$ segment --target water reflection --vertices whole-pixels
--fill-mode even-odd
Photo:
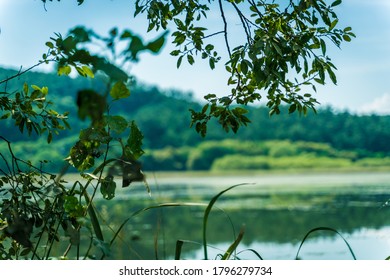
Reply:
[[[390,197],[390,191],[382,183],[372,185],[355,185],[309,188],[301,187],[297,188],[248,186],[236,189],[220,198],[210,216],[207,231],[210,256],[216,257],[229,247],[238,233],[241,227],[245,226],[245,234],[239,248],[237,257],[245,259],[257,259],[256,255],[247,249],[253,249],[265,259],[294,259],[301,241],[308,231],[317,227],[331,227],[341,233],[351,246],[358,259],[384,259],[390,255],[390,230],[389,207],[382,207]],[[188,259],[202,259],[202,227],[204,206],[181,206],[179,207],[159,208],[146,211],[134,217],[127,223],[114,244],[112,258],[117,259],[174,259],[176,240],[184,240],[182,257]],[[149,200],[135,189],[131,194],[119,192],[115,200],[98,203],[98,207],[108,225],[105,232],[109,233],[109,228],[116,228],[135,211],[144,207],[164,202],[201,202],[206,203],[221,190],[214,187],[201,184],[197,185],[193,184],[174,184],[160,185],[154,193],[154,200]],[[350,252],[342,239],[329,232],[315,232],[304,244],[299,255],[303,259],[352,259]]]

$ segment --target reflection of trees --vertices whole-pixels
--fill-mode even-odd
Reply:
[[[288,242],[299,243],[309,230],[321,226],[331,227],[342,233],[350,233],[362,227],[371,228],[378,228],[389,224],[388,208],[380,208],[378,201],[385,201],[384,196],[376,195],[366,195],[362,197],[358,195],[344,195],[332,196],[332,201],[317,205],[309,211],[302,208],[287,209],[287,207],[276,209],[254,209],[228,210],[224,212],[215,208],[210,215],[207,234],[209,243],[233,242],[234,237],[231,220],[237,234],[241,226],[245,223],[245,234],[242,242],[244,246],[254,241],[283,243]],[[113,253],[121,259],[155,259],[155,240],[158,239],[158,257],[163,259],[165,255],[174,256],[176,240],[189,240],[202,243],[202,222],[204,207],[177,207],[149,210],[135,217],[127,223],[118,240],[114,243]],[[111,209],[105,218],[114,230],[128,217],[135,211],[145,206],[142,202],[134,200],[129,201],[123,200],[105,206]],[[192,249],[197,249],[194,245],[186,244],[183,248],[183,253]],[[364,206],[349,206],[360,203]],[[305,200],[310,200],[310,196],[306,195]],[[129,205],[133,206],[130,210]]]

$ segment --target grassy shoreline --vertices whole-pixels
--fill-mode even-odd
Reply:
[[[230,186],[241,184],[246,184],[248,185],[238,188],[247,191],[250,189],[262,192],[264,191],[281,192],[299,191],[310,192],[330,188],[338,191],[346,191],[352,188],[358,192],[362,191],[362,187],[372,189],[372,191],[379,192],[388,188],[390,181],[390,169],[378,170],[363,169],[357,170],[339,170],[334,169],[330,170],[305,171],[301,170],[297,171],[281,172],[255,172],[251,171],[245,172],[207,172],[203,171],[165,172],[150,172],[146,173],[146,179],[153,193],[170,190],[168,192],[178,187],[183,186],[191,186],[195,192],[204,191],[216,193]],[[131,193],[145,193],[145,188],[144,183],[138,182],[134,182],[131,186]],[[82,178],[77,174],[67,174],[64,179],[69,182],[73,182]],[[117,181],[117,193],[130,193],[128,188],[123,189],[119,187],[121,184],[121,180],[118,176]]]
[[[225,171],[221,170],[199,171],[145,171],[146,175],[151,178],[155,175],[157,175],[161,178],[172,177],[196,177],[205,176],[209,177],[232,176],[236,177],[239,176],[262,176],[267,175],[271,176],[290,175],[300,175],[304,176],[308,174],[348,174],[371,173],[380,173],[378,174],[386,173],[390,173],[390,166],[385,166],[381,167],[356,167],[334,168],[321,168],[299,169],[285,169],[263,170],[227,170]]]

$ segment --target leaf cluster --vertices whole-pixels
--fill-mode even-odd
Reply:
[[[232,92],[221,97],[211,94],[205,96],[207,103],[200,112],[192,111],[192,124],[201,135],[205,136],[208,121],[213,118],[217,119],[225,130],[232,129],[235,133],[241,125],[247,125],[248,121],[245,109],[231,108],[236,104],[242,107],[260,100],[266,94],[271,115],[280,113],[280,105],[289,104],[289,113],[307,114],[309,109],[316,111],[317,100],[312,94],[318,84],[323,85],[329,80],[336,85],[337,81],[335,72],[336,68],[328,54],[328,44],[340,47],[342,42],[350,42],[355,35],[350,27],[338,28],[338,17],[334,10],[342,1],[337,0],[329,5],[323,0],[294,0],[277,3],[273,1],[210,1],[190,1],[168,0],[137,0],[135,15],[145,13],[149,21],[148,31],[161,28],[166,29],[169,23],[173,24],[175,30],[172,34],[173,43],[177,48],[170,53],[178,58],[176,65],[180,66],[185,56],[191,66],[195,61],[194,55],[200,54],[202,58],[209,58],[212,70],[220,58],[213,44],[204,42],[206,39],[223,33],[229,58],[225,64],[226,70],[230,75],[227,82]],[[246,40],[240,45],[231,48],[231,42],[228,30],[230,22],[227,18],[227,10],[235,11],[240,21]],[[201,20],[206,21],[212,2],[218,3],[224,30],[207,35],[208,28],[200,25]]]
[[[70,164],[81,172],[85,172],[94,168],[97,162],[102,162],[93,170],[93,174],[101,174],[106,167],[108,167],[108,174],[104,179],[100,176],[91,179],[97,179],[104,197],[112,199],[115,183],[112,178],[116,175],[122,176],[123,181],[121,186],[125,187],[134,181],[144,181],[144,177],[138,160],[144,152],[142,148],[143,135],[134,121],[129,121],[120,115],[112,115],[111,108],[114,103],[129,97],[131,93],[129,89],[131,78],[118,64],[118,59],[124,63],[137,61],[139,53],[146,51],[158,53],[164,43],[165,34],[150,42],[146,43],[127,29],[121,33],[114,27],[106,38],[82,27],[77,27],[70,31],[69,35],[64,39],[59,35],[46,45],[50,48],[49,53],[54,56],[59,65],[58,70],[59,75],[69,75],[73,67],[81,76],[93,78],[97,72],[104,74],[106,85],[106,90],[98,91],[91,89],[80,90],[77,94],[78,117],[82,120],[91,119],[90,127],[81,130],[79,139],[71,149],[67,159]],[[90,53],[90,44],[102,45],[104,50],[109,52]],[[115,142],[121,146],[121,153],[120,157],[112,155],[111,146]],[[127,42],[127,46],[118,54],[117,44]],[[124,141],[121,137],[127,130],[130,132]]]
[[[1,141],[5,143],[6,149],[0,153],[0,160],[4,161],[6,168],[4,169],[0,168],[0,194],[2,198],[0,201],[0,240],[11,240],[11,246],[7,247],[5,242],[0,242],[0,259],[17,259],[26,257],[29,253],[34,258],[45,258],[50,252],[50,245],[52,242],[59,241],[59,234],[58,230],[60,226],[59,221],[64,221],[67,219],[63,215],[63,196],[66,192],[62,181],[57,181],[55,175],[46,173],[41,169],[33,166],[29,161],[25,161],[15,156],[10,143],[5,138],[1,137]],[[43,236],[47,237],[44,252],[38,252],[39,244]],[[38,240],[38,244],[34,244],[31,240]]]
[[[10,238],[12,246],[8,247],[0,242],[1,258],[12,258],[30,254],[31,258],[49,258],[51,249],[54,243],[59,241],[59,228],[69,237],[69,245],[64,254],[65,258],[72,246],[80,247],[81,228],[87,228],[93,245],[102,251],[102,258],[109,254],[109,246],[105,241],[93,203],[94,196],[99,189],[104,199],[112,199],[115,195],[116,182],[113,177],[118,175],[122,177],[122,187],[126,187],[135,181],[145,181],[145,185],[150,193],[138,160],[144,153],[142,147],[143,135],[134,121],[127,121],[123,116],[111,114],[111,107],[113,103],[130,96],[129,84],[132,78],[118,65],[119,61],[125,63],[138,61],[139,53],[146,51],[158,53],[165,41],[165,34],[152,41],[145,43],[137,36],[126,30],[120,34],[116,28],[111,29],[108,36],[101,36],[83,27],[76,27],[65,37],[58,33],[46,43],[48,50],[38,65],[44,63],[57,62],[57,75],[69,75],[74,68],[81,77],[94,78],[96,74],[103,75],[106,82],[105,90],[83,89],[78,92],[77,97],[78,117],[82,120],[90,119],[92,123],[86,128],[81,129],[78,140],[72,147],[67,161],[81,172],[82,176],[87,180],[85,184],[78,181],[69,189],[65,189],[53,175],[48,180],[42,175],[43,171],[38,169],[29,162],[23,162],[32,172],[25,172],[19,166],[20,160],[13,154],[10,142],[1,137],[8,144],[10,157],[0,152],[6,170],[1,169],[0,188],[1,196],[5,198],[0,201],[0,212],[1,239]],[[27,129],[29,136],[33,130],[38,134],[48,130],[48,142],[52,141],[52,133],[69,126],[66,120],[67,114],[61,115],[49,107],[52,103],[47,102],[48,87],[39,87],[33,84],[31,92],[26,82],[23,87],[23,91],[12,95],[5,92],[1,93],[0,105],[4,114],[2,118],[12,117],[21,131]],[[110,147],[115,142],[121,146],[121,155],[115,155]],[[90,50],[93,44],[100,44],[105,51],[94,53]],[[42,240],[46,240],[45,252],[37,253]],[[125,48],[118,54],[117,44],[125,44]],[[129,130],[125,141],[120,137]],[[5,83],[21,74],[5,79]],[[57,193],[53,194],[52,189],[55,185]],[[84,254],[89,257],[90,249]]]
[[[18,127],[22,134],[25,130],[30,136],[34,131],[37,135],[41,135],[47,132],[47,142],[51,143],[54,134],[58,135],[59,131],[69,128],[67,117],[68,113],[61,114],[52,109],[51,108],[53,103],[47,100],[48,91],[48,87],[40,87],[36,85],[31,85],[31,89],[27,83],[25,83],[22,90],[14,93],[0,92],[0,109],[3,113],[0,118],[3,120],[11,118],[14,122],[15,126]]]
[[[121,81],[125,82],[129,79],[129,75],[121,69],[126,63],[138,61],[140,52],[149,51],[153,53],[158,53],[164,44],[166,33],[162,34],[156,39],[146,43],[138,36],[134,34],[129,30],[125,30],[119,34],[118,28],[112,28],[107,36],[102,36],[82,26],[77,26],[69,32],[69,33],[64,39],[61,34],[56,33],[46,45],[49,49],[42,57],[44,62],[48,63],[54,60],[58,65],[58,75],[69,75],[74,68],[80,76],[93,78],[98,71],[102,72],[114,81]],[[123,49],[119,51],[118,45],[124,44]],[[91,50],[97,48],[98,45],[98,52],[94,54]]]

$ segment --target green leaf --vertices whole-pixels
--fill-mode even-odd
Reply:
[[[215,68],[215,62],[214,58],[210,58],[209,61],[209,63],[210,69],[214,70]]]
[[[125,131],[128,126],[128,122],[123,117],[119,116],[106,116],[105,119],[110,129],[119,134]]]
[[[182,62],[183,56],[180,56],[177,61],[177,69],[178,67],[179,69]]]
[[[221,196],[225,193],[237,187],[247,185],[249,185],[244,183],[242,184],[238,184],[225,189],[213,197],[210,201],[205,210],[203,218],[203,231],[202,229],[203,235],[203,241],[204,259],[207,260],[208,258],[208,254],[207,247],[208,249],[207,238],[207,231],[208,219],[212,209],[214,205]]]
[[[103,196],[104,199],[109,200],[110,200],[115,197],[116,182],[114,181],[114,177],[111,175],[109,175],[103,179],[101,184],[100,191]]]
[[[289,111],[290,114],[295,112],[297,108],[296,104],[292,104],[291,106],[290,104]]]
[[[221,260],[228,260],[233,253],[236,249],[237,247],[240,243],[243,237],[244,233],[244,227],[242,227],[238,236],[235,240],[229,247],[228,249],[222,257]]]
[[[325,41],[322,39],[320,41],[322,53],[324,57],[326,54],[326,50],[327,50]]]
[[[86,170],[90,168],[94,165],[94,158],[91,154],[91,152],[93,152],[95,144],[91,141],[79,141],[71,148],[70,153],[71,164],[76,168],[81,171]]]
[[[247,65],[246,60],[242,60],[241,65],[241,70],[244,75],[246,75],[248,72],[248,63]]]
[[[329,27],[329,29],[330,31],[334,29],[338,22],[338,19],[335,19],[331,24]]]
[[[66,53],[68,53],[74,50],[76,47],[77,42],[75,41],[73,36],[68,36],[67,38],[62,41],[62,50]]]
[[[25,95],[27,95],[29,91],[29,88],[27,83],[24,83],[23,87],[23,91]]]
[[[331,5],[331,7],[334,7],[340,5],[342,2],[342,0],[338,0],[334,1]]]
[[[57,73],[59,76],[66,75],[66,76],[70,74],[71,72],[71,67],[69,65],[66,65],[58,67]]]
[[[92,202],[90,196],[89,198],[88,192],[84,192],[84,196],[86,201],[86,203],[88,206],[88,212],[94,231],[95,234],[97,239],[101,241],[104,241],[104,238],[103,233],[100,226],[99,220],[95,211],[94,206]]]
[[[178,56],[180,54],[180,50],[174,50],[169,54],[173,56]]]
[[[64,209],[69,216],[72,217],[76,218],[77,217],[81,217],[83,214],[84,210],[83,206],[79,203],[79,201],[76,197],[72,196],[65,196],[64,199]]]
[[[352,27],[346,27],[346,29],[345,27],[343,31],[345,32],[349,32],[352,31]]]
[[[82,90],[78,92],[77,96],[78,114],[79,118],[83,120],[88,117],[92,118],[93,125],[97,125],[97,126],[101,125],[101,121],[103,120],[103,115],[106,110],[106,99],[102,96],[96,92],[92,90]]]
[[[134,121],[132,121],[130,127],[130,135],[127,141],[127,144],[133,156],[133,160],[136,160],[144,154],[144,152],[142,148],[143,140],[144,137],[142,133]]]
[[[337,84],[337,79],[335,73],[330,69],[332,68],[327,68],[327,71],[331,80],[334,84]]]
[[[112,79],[116,81],[127,81],[129,77],[128,74],[121,69],[114,65],[108,62],[103,58],[97,57],[95,57],[94,66],[96,70],[100,70],[104,72],[106,74]]]
[[[123,81],[119,81],[115,83],[110,92],[111,97],[115,99],[121,99],[126,98],[130,96],[130,91]]]
[[[161,49],[163,46],[165,42],[165,38],[167,34],[167,32],[165,32],[165,33],[155,40],[147,44],[146,48],[154,53],[158,53]]]
[[[41,91],[43,95],[47,95],[48,93],[48,89],[49,91],[48,87],[42,87]]]
[[[138,162],[133,160],[129,160],[127,161],[123,161],[122,164],[123,177],[122,178],[122,188],[127,187],[133,182],[144,182],[146,189],[150,196],[151,192],[150,189],[145,179],[145,177],[141,169],[141,164]]]
[[[348,35],[344,34],[343,37],[343,39],[347,42],[351,42],[351,37]]]
[[[54,44],[51,42],[49,41],[44,44],[51,49],[55,48],[54,47]]]
[[[295,259],[298,260],[300,251],[303,245],[309,236],[313,233],[319,231],[326,231],[336,233],[344,242],[348,248],[350,253],[354,260],[356,260],[356,257],[350,245],[344,237],[336,230],[332,228],[326,227],[318,227],[309,231],[302,240],[297,252]]]
[[[91,32],[84,27],[80,26],[78,26],[76,27],[70,31],[71,34],[75,36],[75,40],[78,42],[86,42],[90,41],[90,34]]]
[[[189,54],[187,56],[188,63],[191,65],[193,65],[195,61],[193,56]]]
[[[84,65],[83,64],[82,68],[86,76],[91,77],[89,78],[94,78],[94,74],[93,72],[88,66]]]
[[[283,56],[283,53],[279,45],[277,44],[279,43],[273,42],[272,43],[272,44],[277,53],[281,56]]]
[[[144,44],[141,38],[137,36],[133,35],[131,42],[129,46],[128,50],[130,53],[131,60],[132,59],[136,61],[138,59],[137,56],[139,52],[144,50],[146,49],[146,45],[145,47]]]
[[[36,85],[31,85],[31,87],[35,90],[42,92],[42,89]]]
[[[53,136],[51,132],[49,132],[47,138],[47,143],[50,144],[52,142]]]

